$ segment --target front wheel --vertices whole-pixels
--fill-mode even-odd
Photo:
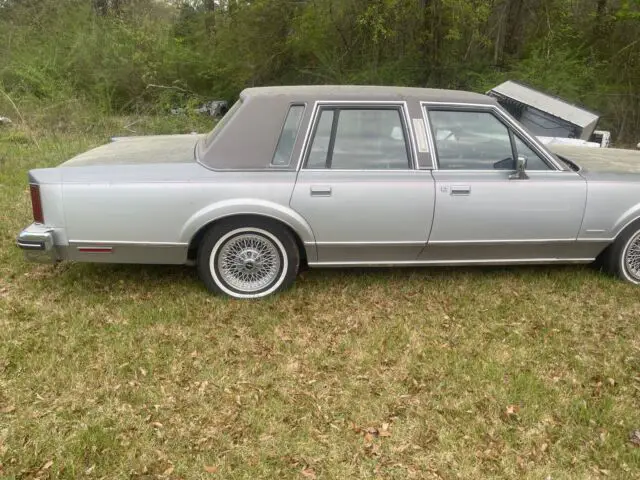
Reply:
[[[640,284],[640,222],[635,222],[620,234],[613,245],[608,250],[604,259],[605,267],[612,273],[622,279],[635,284]]]
[[[285,227],[270,221],[253,220],[249,223],[236,221],[225,222],[219,225],[214,225],[206,234],[198,251],[198,271],[207,288],[213,292],[237,298],[259,298],[287,288],[293,283],[298,272],[300,255],[295,241],[290,231]]]

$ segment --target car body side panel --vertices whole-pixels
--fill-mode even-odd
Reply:
[[[409,261],[415,259],[426,243],[433,216],[434,188],[431,172],[410,170],[402,171],[387,170],[373,171],[301,170],[290,204],[313,228],[317,243],[319,264],[341,262]],[[314,196],[314,190],[321,195]]]
[[[588,181],[588,196],[585,217],[579,237],[581,240],[600,239],[608,239],[612,241],[628,225],[640,217],[640,173],[629,173],[597,172],[585,171],[581,173]]]
[[[291,226],[304,242],[309,242],[308,254],[314,259],[313,235],[309,226],[287,206],[295,181],[295,172],[214,172],[192,162],[192,164],[161,164],[142,167],[130,166],[90,167],[66,170],[66,180],[63,187],[66,224],[70,247],[66,258],[83,261],[158,263],[185,263],[189,243],[198,230],[214,220],[236,214],[257,214],[276,218]],[[93,247],[112,247],[112,251],[91,251]]]
[[[567,248],[567,243],[575,243],[582,223],[587,193],[586,181],[574,172],[529,172],[529,179],[517,180],[509,179],[510,171],[442,171],[434,172],[436,183],[436,206],[433,227],[428,244],[420,258],[426,260],[453,260],[476,257],[480,259],[574,258],[585,254],[579,249]]]
[[[125,242],[121,243],[113,242],[95,242],[71,241],[69,245],[59,250],[63,259],[78,262],[105,263],[152,264],[173,265],[181,265],[187,263],[188,246],[175,244],[159,245],[147,243],[139,243]]]
[[[452,265],[461,264],[479,264],[532,263],[551,263],[561,261],[584,263],[588,263],[594,260],[600,252],[606,248],[609,242],[547,241],[527,241],[523,242],[501,242],[466,244],[449,243],[445,244],[430,244],[420,256],[420,260],[428,264]]]

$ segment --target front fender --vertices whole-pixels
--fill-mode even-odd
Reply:
[[[240,215],[256,215],[275,219],[289,226],[300,238],[304,244],[307,255],[308,261],[317,261],[317,256],[314,234],[310,226],[303,217],[293,210],[280,204],[264,200],[248,198],[237,199],[221,201],[204,207],[189,218],[180,232],[180,242],[189,243],[199,230],[208,224],[223,218]]]
[[[640,217],[640,174],[632,173],[593,171],[586,170],[581,174],[587,179],[588,191],[587,203],[581,238],[587,239],[593,238],[613,240],[629,225]]]

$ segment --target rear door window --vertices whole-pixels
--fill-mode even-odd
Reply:
[[[311,145],[306,168],[322,168],[338,170],[353,170],[410,169],[410,157],[406,131],[400,107],[365,108],[351,107],[328,107],[321,110],[320,115]]]

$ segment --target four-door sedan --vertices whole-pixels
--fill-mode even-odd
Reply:
[[[168,264],[196,264],[202,280],[211,291],[239,298],[260,298],[292,285],[302,262],[311,267],[589,263],[599,259],[607,270],[630,282],[640,284],[640,174],[589,172],[575,163],[551,153],[488,96],[465,92],[412,88],[341,86],[248,88],[210,134],[115,138],[112,142],[82,154],[54,168],[31,170],[29,180],[35,222],[20,233],[17,242],[30,260]]]

